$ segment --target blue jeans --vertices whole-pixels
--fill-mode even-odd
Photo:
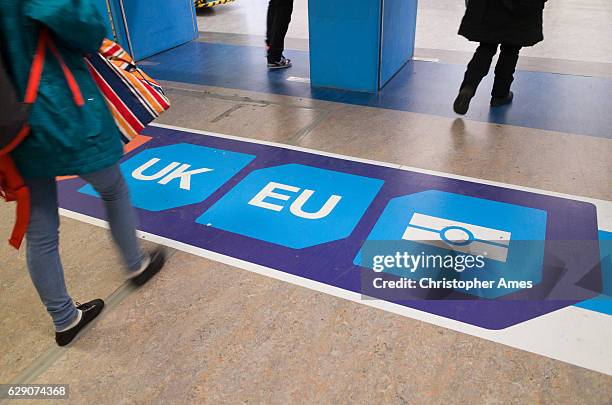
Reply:
[[[66,288],[63,269],[58,250],[59,234],[59,220],[57,187],[55,178],[29,178],[25,179],[31,195],[31,218],[26,236],[27,244],[27,264],[32,281],[42,301],[53,320],[56,330],[64,329],[76,319],[77,310]],[[104,203],[113,239],[119,248],[128,271],[135,271],[139,269],[144,257],[136,236],[136,214],[131,204],[127,186],[117,164],[100,171],[80,176],[90,183],[100,195]]]

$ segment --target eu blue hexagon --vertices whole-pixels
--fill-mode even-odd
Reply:
[[[287,247],[297,249],[309,247],[342,239],[349,236],[383,185],[383,180],[365,177],[298,164],[288,164],[280,166],[262,169],[252,172],[199,218],[197,222],[204,225]]]
[[[498,286],[500,279],[530,281],[535,285],[541,282],[546,232],[547,213],[543,210],[436,190],[430,190],[391,199],[354,261],[356,265],[372,268],[374,256],[394,255],[399,245],[402,251],[414,256],[450,256],[482,255],[485,264],[483,268],[464,269],[460,272],[443,268],[423,268],[415,272],[394,268],[383,270],[388,273],[411,279],[420,279],[424,277],[470,280],[477,278],[483,281],[491,281]],[[488,289],[460,291],[483,298],[497,298],[521,290],[519,287],[496,287]],[[379,241],[396,241],[386,245]]]
[[[172,145],[148,149],[123,162],[121,168],[129,188],[134,207],[152,211],[160,211],[202,202],[252,161],[256,156],[186,143]],[[79,190],[81,193],[99,196],[91,186],[87,185]]]

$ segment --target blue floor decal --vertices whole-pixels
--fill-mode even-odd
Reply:
[[[602,279],[603,283],[602,290],[602,294],[594,298],[577,304],[577,306],[605,314],[612,315],[612,232],[599,231],[602,266]]]
[[[147,59],[146,70],[156,79],[277,94],[450,117],[456,117],[452,110],[452,104],[463,76],[465,66],[415,61],[407,64],[387,85],[380,94],[359,93],[329,89],[313,89],[308,84],[286,81],[289,76],[310,77],[308,52],[286,51],[294,65],[291,69],[269,72],[266,66],[264,48],[199,42],[192,42]],[[477,121],[511,125],[607,138],[612,138],[612,116],[608,111],[608,101],[612,93],[612,78],[576,76],[538,72],[518,71],[513,87],[516,96],[513,105],[490,110],[489,105],[489,96],[492,83],[492,74],[485,78],[466,118]]]
[[[601,291],[601,277],[596,208],[590,203],[327,156],[275,146],[159,127],[148,127],[144,133],[153,139],[127,155],[122,164],[144,232],[315,282],[488,329],[503,329],[594,297]],[[425,299],[421,296],[386,296],[372,290],[373,277],[395,282],[401,278],[391,272],[381,273],[363,264],[360,252],[371,240],[401,242],[417,256],[440,251],[455,259],[475,250],[484,252],[483,261],[492,273],[486,277],[512,273],[515,265],[528,270],[520,275],[533,280],[534,287],[510,288],[497,295],[466,292],[460,287],[445,287],[443,299]],[[95,193],[78,178],[60,182],[60,203],[62,208],[96,218],[104,219],[104,210]],[[458,280],[467,280],[480,274],[475,270],[461,271]]]

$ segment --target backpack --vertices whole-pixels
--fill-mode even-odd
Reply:
[[[43,27],[40,31],[37,47],[30,71],[23,103],[18,101],[15,90],[9,77],[5,63],[0,52],[0,98],[2,105],[0,112],[0,196],[7,201],[13,201],[17,203],[15,224],[8,244],[19,250],[29,224],[30,214],[30,194],[10,154],[29,134],[30,128],[28,124],[29,112],[36,99],[44,66],[46,50],[50,49],[61,66],[67,83],[72,91],[75,102],[78,106],[84,105],[84,101],[74,77],[66,65],[51,39],[47,29]]]

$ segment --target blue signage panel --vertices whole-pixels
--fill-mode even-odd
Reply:
[[[121,168],[129,187],[134,206],[151,211],[159,211],[202,202],[220,187],[251,162],[256,156],[185,143],[180,143],[146,150],[123,162]],[[81,189],[82,193],[98,196],[89,184]]]
[[[476,277],[481,280],[496,281],[503,277],[529,281],[536,285],[541,282],[544,256],[544,241],[546,237],[547,214],[544,210],[435,190],[430,190],[392,199],[389,203],[368,237],[368,241],[403,241],[402,250],[412,256],[446,257],[450,252],[465,256],[482,256],[484,265],[477,268],[452,270],[436,277],[452,275],[467,280]],[[497,288],[464,291],[484,298],[496,298],[516,291],[520,288],[502,287]],[[420,272],[407,272],[392,267],[388,272],[403,277],[423,277]],[[372,267],[371,257],[366,258],[362,249],[355,259],[355,264]],[[427,271],[441,272],[441,265]]]
[[[196,221],[200,224],[292,248],[298,249],[334,241],[348,237],[352,232],[384,183],[380,180],[308,166],[296,164],[289,164],[270,168],[257,170],[250,174]]]

